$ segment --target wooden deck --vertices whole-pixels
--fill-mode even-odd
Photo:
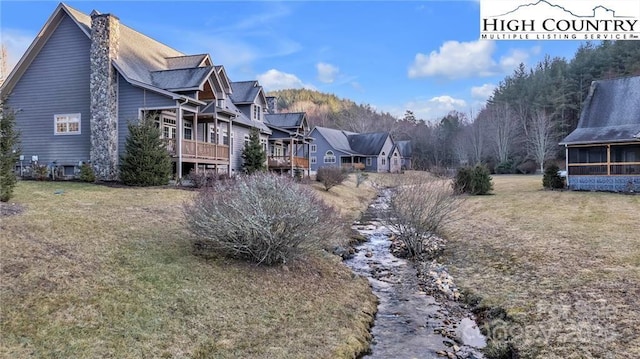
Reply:
[[[268,164],[269,168],[274,169],[292,169],[292,165],[294,169],[309,169],[309,161],[307,158],[301,157],[279,156],[268,156]],[[293,158],[293,164],[291,163]]]
[[[182,140],[182,156],[184,160],[193,160],[214,161],[230,161],[229,150],[229,146],[190,140]],[[172,157],[178,157],[178,152],[176,148],[177,144],[175,140],[167,140],[167,148]]]
[[[352,170],[364,170],[365,168],[365,164],[363,163],[342,163],[341,166],[343,169]]]

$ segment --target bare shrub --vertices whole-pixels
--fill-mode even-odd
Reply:
[[[215,251],[230,257],[246,259],[259,264],[271,265],[290,261],[307,249],[320,247],[323,242],[338,232],[339,225],[334,210],[319,199],[311,189],[298,184],[290,178],[267,173],[258,172],[252,175],[239,177],[236,181],[218,181],[209,189],[198,194],[193,203],[185,206],[186,220],[191,231],[202,241]]]
[[[215,182],[219,180],[225,180],[228,176],[225,174],[219,174],[214,171],[208,170],[203,170],[197,171],[194,169],[192,169],[187,176],[187,179],[190,180],[195,188],[199,188],[212,187]]]
[[[412,179],[407,183],[397,186],[389,202],[389,206],[385,220],[391,229],[395,232],[406,247],[409,257],[422,257],[426,254],[437,251],[442,242],[438,236],[443,226],[456,220],[455,212],[460,206],[463,199],[454,195],[448,181],[436,180],[420,180]]]
[[[368,173],[363,172],[363,171],[358,170],[355,172],[356,180],[356,188],[357,188],[368,179]]]
[[[344,171],[338,167],[320,167],[317,172],[316,179],[323,184],[326,191],[328,191],[333,187],[342,183],[348,178],[348,173]]]

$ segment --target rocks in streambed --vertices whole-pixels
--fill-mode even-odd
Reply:
[[[460,293],[451,276],[449,274],[445,266],[441,265],[434,260],[432,261],[421,262],[418,267],[418,276],[426,291],[433,294],[440,293],[447,297],[448,299],[457,301],[460,297]]]

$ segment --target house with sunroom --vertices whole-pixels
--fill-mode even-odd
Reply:
[[[15,111],[17,129],[21,132],[22,158],[20,168],[26,170],[35,163],[48,165],[58,178],[72,178],[78,174],[80,164],[90,162],[99,180],[110,181],[118,179],[119,160],[128,134],[127,123],[147,116],[153,118],[159,127],[173,161],[175,178],[181,178],[192,170],[205,170],[233,174],[241,169],[240,160],[246,134],[252,128],[258,129],[265,144],[271,131],[260,118],[255,118],[254,112],[261,116],[265,108],[264,95],[253,98],[260,108],[249,106],[251,112],[247,111],[246,94],[230,81],[223,66],[214,64],[209,54],[186,54],[165,45],[121,23],[117,16],[94,11],[87,15],[61,2],[55,9],[36,38],[1,86],[0,93],[6,105]]]
[[[577,128],[559,143],[566,148],[567,188],[575,190],[606,191],[632,191],[636,192],[640,190],[640,76],[594,81],[584,104]]]
[[[361,170],[369,172],[388,172],[397,173],[401,171],[401,155],[390,134],[386,132],[368,133],[358,133],[322,127],[314,127],[310,134],[314,141],[310,146],[310,163],[311,171],[315,172],[321,167],[339,167],[349,170]]]

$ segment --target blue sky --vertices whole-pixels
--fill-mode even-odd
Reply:
[[[118,16],[122,23],[187,54],[209,53],[216,64],[224,65],[232,81],[258,79],[267,90],[303,87],[337,95],[400,116],[407,110],[412,110],[422,120],[436,120],[451,110],[477,111],[499,81],[512,72],[521,61],[531,67],[546,55],[572,58],[580,41],[479,41],[480,8],[477,0],[466,1],[217,1],[137,1],[68,1],[68,5],[89,14],[93,9]],[[0,39],[8,49],[10,65],[18,60],[56,7],[56,1],[4,1],[0,3]]]

